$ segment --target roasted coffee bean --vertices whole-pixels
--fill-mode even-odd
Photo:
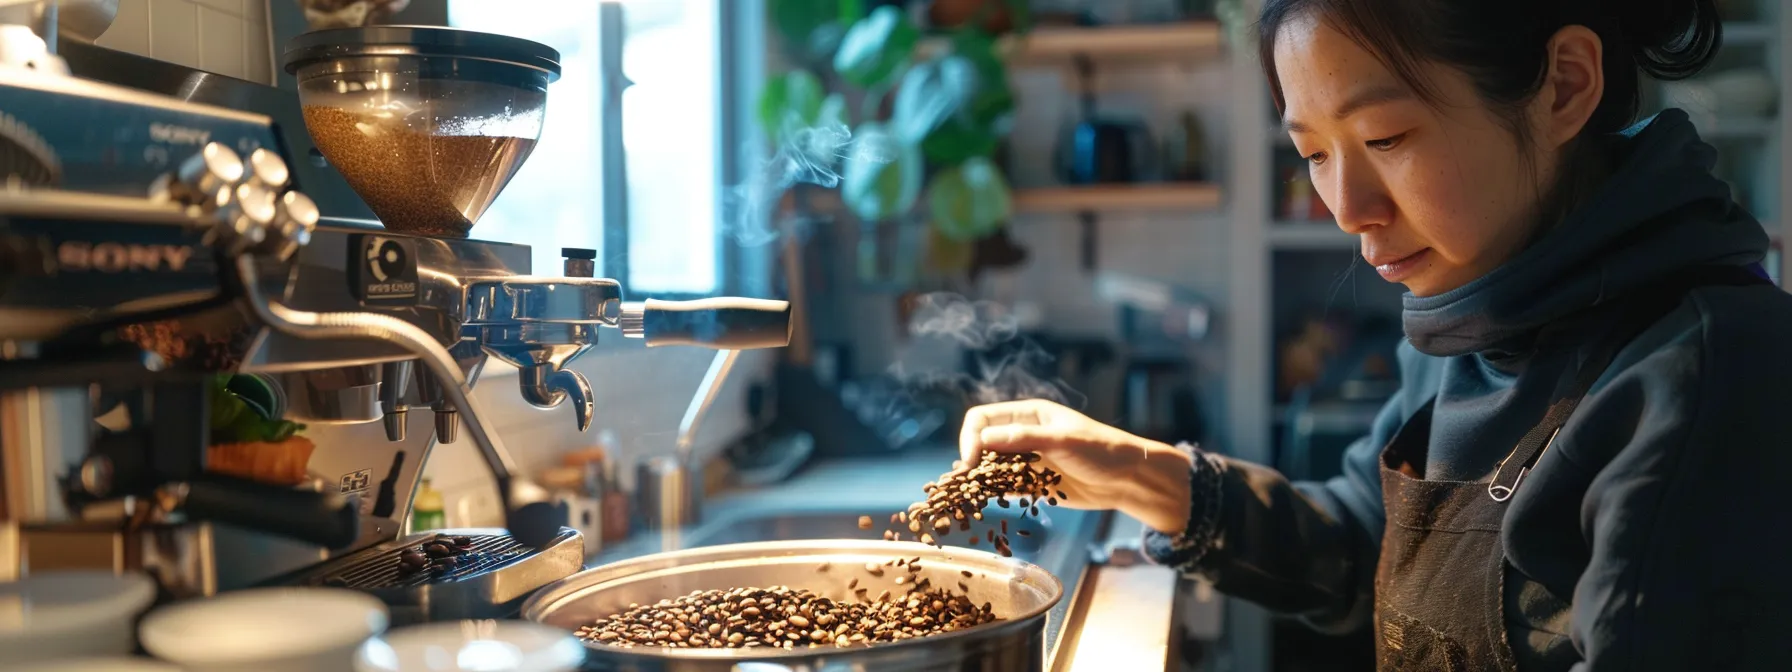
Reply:
[[[871,517],[867,515],[858,517],[858,526],[860,529],[867,530],[871,529],[873,525],[873,521]]]
[[[431,558],[445,558],[450,556],[452,552],[448,547],[438,544],[429,544],[424,547],[424,553]]]
[[[886,590],[874,602],[842,603],[805,591],[776,585],[768,589],[737,589],[729,591],[698,591],[676,599],[663,600],[651,606],[632,605],[627,611],[597,620],[577,630],[578,638],[616,647],[729,648],[773,647],[789,650],[800,644],[806,648],[862,646],[904,640],[963,629],[997,620],[988,605],[978,608],[962,592],[928,590],[922,585],[894,601]],[[788,617],[750,621],[736,616],[721,624],[722,615],[756,608],[766,614],[784,614]]]

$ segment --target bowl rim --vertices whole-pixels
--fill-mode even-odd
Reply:
[[[439,26],[403,25],[379,25],[362,27],[333,28],[302,33],[289,40],[281,58],[282,68],[286,73],[296,75],[299,69],[314,63],[369,56],[400,56],[474,59],[532,69],[546,73],[551,84],[561,76],[560,52],[544,44],[512,36]]]
[[[645,571],[664,569],[700,559],[715,561],[737,560],[759,556],[790,557],[806,550],[818,553],[857,553],[872,552],[900,557],[931,555],[1010,567],[1014,576],[1024,575],[1041,577],[1050,597],[1031,609],[1008,618],[964,629],[917,639],[878,644],[864,650],[885,650],[904,645],[941,644],[980,636],[985,633],[1022,629],[1044,618],[1065,598],[1063,580],[1036,564],[987,551],[960,547],[937,547],[912,541],[894,541],[851,539],[803,539],[724,544],[650,554],[593,567],[541,587],[523,603],[518,618],[555,627],[542,620],[562,606],[584,598],[583,592],[597,585]],[[720,660],[747,658],[765,660],[814,657],[818,652],[813,649],[668,649],[644,647],[630,649],[608,646],[578,638],[587,649],[620,656],[657,659]]]

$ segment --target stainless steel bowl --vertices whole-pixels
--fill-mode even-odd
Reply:
[[[546,586],[524,603],[522,618],[571,630],[621,611],[631,603],[647,604],[703,590],[780,586],[810,590],[834,599],[850,599],[849,583],[854,579],[872,591],[903,592],[893,581],[901,572],[886,572],[884,578],[870,576],[864,565],[899,558],[920,558],[921,573],[936,586],[967,585],[970,599],[977,603],[990,602],[999,622],[935,636],[857,649],[823,648],[762,652],[755,649],[624,649],[589,643],[587,669],[627,672],[850,672],[928,671],[1031,672],[1045,669],[1047,612],[1063,597],[1061,581],[1036,565],[979,551],[957,548],[936,548],[918,543],[824,539],[737,544],[650,555],[594,568]]]

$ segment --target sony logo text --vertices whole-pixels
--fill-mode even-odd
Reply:
[[[57,246],[57,260],[59,268],[66,271],[94,271],[110,273],[133,271],[181,271],[185,269],[193,253],[192,248],[176,245],[142,245],[107,242],[96,244],[78,241],[69,241]]]

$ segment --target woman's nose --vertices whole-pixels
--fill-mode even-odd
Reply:
[[[1342,230],[1353,235],[1358,235],[1373,227],[1389,224],[1393,217],[1392,201],[1378,176],[1366,166],[1352,166],[1349,161],[1339,161],[1328,183],[1317,185],[1319,194],[1333,214]]]

